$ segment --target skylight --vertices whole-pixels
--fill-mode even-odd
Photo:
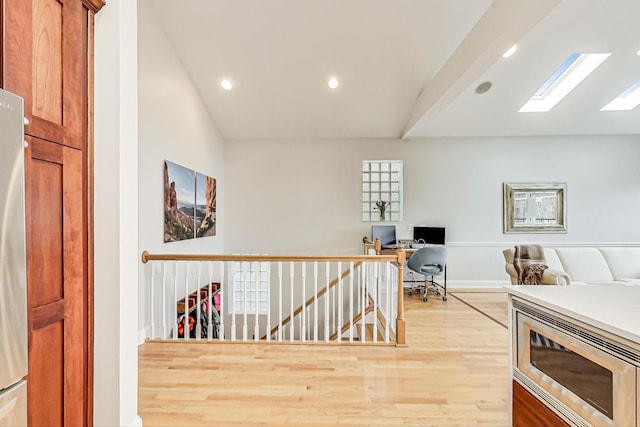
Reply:
[[[640,104],[640,80],[634,84],[627,89],[617,97],[601,109],[601,111],[628,111],[633,109]]]
[[[611,55],[609,53],[599,54],[582,54],[574,53],[568,57],[556,71],[552,75],[535,93],[518,112],[548,112],[561,100],[568,94],[603,62]]]

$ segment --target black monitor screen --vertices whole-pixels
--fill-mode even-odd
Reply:
[[[414,227],[413,232],[413,240],[419,243],[434,244],[445,245],[445,227]]]
[[[395,225],[371,225],[372,237],[372,241],[375,241],[376,237],[380,237],[381,242],[382,246],[392,245],[396,245],[396,229]]]

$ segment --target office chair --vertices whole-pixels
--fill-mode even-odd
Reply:
[[[420,290],[424,287],[423,297],[423,301],[428,301],[427,295],[430,288],[437,295],[441,295],[439,288],[443,288],[444,292],[442,296],[443,301],[447,301],[446,290],[446,266],[448,254],[447,247],[440,245],[433,245],[419,249],[413,253],[407,262],[408,269],[417,273],[425,276],[425,283],[419,286],[409,288],[408,294],[411,295],[412,290]],[[444,286],[434,281],[434,276],[439,276],[444,274]]]

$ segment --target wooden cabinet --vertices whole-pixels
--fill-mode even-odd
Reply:
[[[91,199],[91,119],[93,16],[105,3],[101,0],[0,0],[1,34],[0,87],[24,97],[27,123],[25,130],[28,147],[25,152],[29,343],[28,404],[29,426],[92,425],[93,371],[92,321],[93,317]]]
[[[512,427],[529,427],[533,426],[540,427],[569,427],[567,423],[514,380],[513,383],[513,416]]]

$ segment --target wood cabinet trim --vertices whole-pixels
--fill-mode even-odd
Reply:
[[[107,3],[103,0],[82,0],[83,5],[88,8],[88,9],[94,13],[96,13]]]
[[[33,308],[31,313],[33,320],[33,329],[36,330],[49,325],[64,318],[65,312],[65,303],[64,299],[61,299],[48,304]]]

